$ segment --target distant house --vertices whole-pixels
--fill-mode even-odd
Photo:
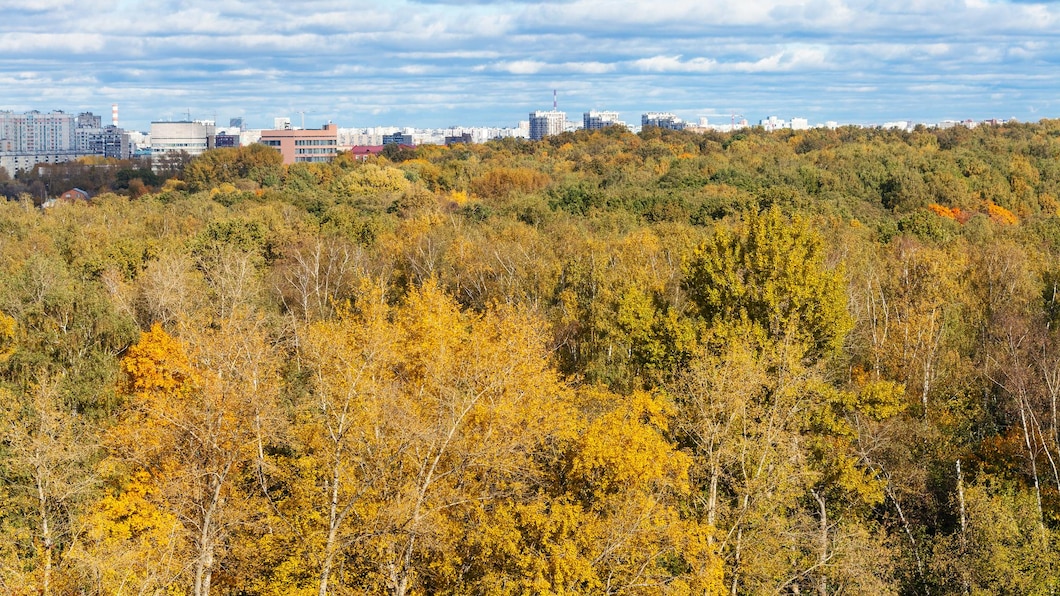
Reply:
[[[354,146],[350,147],[347,153],[358,159],[363,161],[372,156],[379,155],[384,150],[385,146],[383,145],[375,145],[373,146]]]
[[[41,209],[47,209],[52,208],[61,203],[72,203],[78,201],[87,201],[91,198],[88,192],[78,188],[74,188],[63,193],[55,198],[50,198],[39,205]]]
[[[58,197],[60,201],[73,202],[73,201],[82,200],[87,201],[91,198],[88,192],[78,188],[74,188],[63,193]]]

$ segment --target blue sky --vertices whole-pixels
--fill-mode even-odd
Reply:
[[[637,122],[644,111],[671,111],[686,119],[728,122],[734,112],[754,122],[768,116],[809,118],[810,122],[879,123],[896,120],[1016,118],[1025,122],[1060,116],[1060,2],[977,0],[561,0],[541,2],[473,0],[0,0],[0,110],[91,110],[109,119],[110,104],[119,103],[122,126],[146,130],[153,119],[214,118],[221,124],[241,115],[250,127],[271,127],[273,117],[288,116],[313,128],[330,119],[342,126],[513,126],[533,109],[550,109],[554,88],[570,120],[590,109],[616,110],[628,122]]]

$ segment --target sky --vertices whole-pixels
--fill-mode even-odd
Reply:
[[[506,0],[0,0],[0,110],[93,111],[109,123],[111,103],[119,105],[121,127],[147,131],[152,120],[211,119],[222,125],[239,116],[252,128],[271,128],[275,117],[290,117],[293,125],[314,128],[330,121],[344,127],[401,126],[441,128],[452,126],[516,126],[531,111],[552,109],[554,89],[561,109],[575,122],[588,110],[617,110],[624,121],[638,124],[644,111],[672,112],[688,121],[729,122],[734,115],[754,123],[770,116],[856,124],[1001,118],[1028,121],[1060,117],[1060,1],[989,0]]]

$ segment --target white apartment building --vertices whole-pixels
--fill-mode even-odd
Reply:
[[[642,115],[641,124],[642,129],[648,127],[655,127],[673,130],[681,130],[686,126],[682,119],[671,113],[653,112],[649,112]]]
[[[559,134],[565,131],[566,125],[566,113],[554,109],[550,111],[537,111],[529,113],[529,135],[531,140],[541,140],[547,136]]]
[[[67,152],[74,150],[74,131],[76,127],[76,116],[57,111],[46,114],[35,111],[21,113],[6,111],[0,113],[0,152],[28,155]]]
[[[71,161],[85,155],[111,155],[105,149],[110,148],[115,156],[120,156],[122,139],[119,128],[107,131],[95,127],[96,135],[79,135],[85,126],[98,125],[99,119],[86,112],[77,117],[57,110],[47,114],[36,111],[18,113],[0,110],[0,166],[11,176],[32,169],[38,163],[53,164]]]
[[[619,119],[619,113],[615,111],[598,111],[592,110],[583,114],[583,128],[587,130],[598,130],[613,125],[619,125],[623,124]]]
[[[759,121],[759,126],[760,126],[767,131],[774,131],[790,127],[786,121],[775,116],[770,116],[767,118]]]

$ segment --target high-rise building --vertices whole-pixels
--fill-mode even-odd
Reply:
[[[774,131],[778,129],[786,127],[786,123],[776,116],[770,116],[767,118],[759,121],[759,126],[768,131]]]
[[[58,111],[45,114],[35,111],[24,113],[0,112],[0,151],[4,151],[25,154],[37,154],[70,151],[74,150],[74,130],[76,126],[75,116]]]
[[[566,113],[561,111],[554,109],[550,111],[537,111],[529,113],[529,129],[530,139],[535,140],[540,140],[547,136],[559,134],[564,132],[566,124]]]
[[[127,159],[131,157],[132,153],[128,135],[125,131],[112,125],[104,127],[79,127],[75,132],[75,146],[78,154],[99,156],[120,159]]]
[[[608,126],[617,125],[621,124],[619,117],[619,113],[614,111],[590,111],[583,114],[583,128],[587,130],[596,130],[604,128]]]
[[[0,164],[11,176],[30,168],[39,163],[60,163],[73,160],[80,156],[75,145],[75,130],[78,122],[73,115],[57,111],[45,114],[37,111],[22,113],[4,111],[0,113]]]
[[[216,133],[214,139],[215,139],[214,146],[216,148],[232,148],[240,146],[240,134],[233,134],[225,132],[226,133]]]
[[[74,150],[80,155],[89,155],[120,159],[127,159],[131,157],[131,150],[128,136],[125,131],[112,124],[104,127],[102,123],[102,117],[89,112],[82,112],[76,118],[76,127],[74,131]]]
[[[76,121],[76,128],[91,128],[98,129],[102,128],[102,120],[101,116],[97,116],[90,112],[83,112],[78,115]]]
[[[656,127],[673,130],[681,130],[685,127],[685,123],[679,118],[671,113],[648,112],[642,115],[642,120],[641,122],[642,128],[651,127]]]

